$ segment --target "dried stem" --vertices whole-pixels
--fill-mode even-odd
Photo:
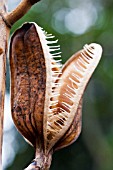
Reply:
[[[8,13],[4,16],[4,20],[6,21],[7,25],[11,26],[10,27],[17,21],[27,13],[27,12],[32,6],[33,5],[39,1],[41,0],[22,0],[18,6],[17,7],[17,8],[12,11]]]
[[[38,154],[31,164],[24,170],[34,170],[32,169],[37,170],[49,170],[51,163],[52,158],[52,154],[50,152],[46,157],[43,153],[43,152],[39,154]]]
[[[3,123],[4,113],[3,115],[4,111],[4,104],[5,88],[5,82],[6,66],[6,58],[7,44],[9,32],[9,29],[4,22],[2,17],[3,16],[1,15],[6,13],[6,9],[4,0],[1,0],[0,3],[0,15],[1,13],[0,18],[0,169],[2,169],[2,148],[3,132]]]
[[[51,150],[46,156],[43,150],[43,147],[41,146],[41,142],[38,142],[36,148],[36,152],[35,159],[33,161],[25,170],[34,170],[32,169],[37,170],[49,170],[51,164],[53,151]]]

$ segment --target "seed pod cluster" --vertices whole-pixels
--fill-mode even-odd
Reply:
[[[99,62],[102,53],[102,49],[100,45],[93,43],[89,45],[85,45],[83,49],[75,54],[62,66],[60,57],[60,49],[57,43],[58,42],[54,40],[54,36],[48,34],[41,28],[34,23],[26,23],[14,33],[11,39],[10,52],[11,83],[11,102],[12,116],[15,124],[20,133],[37,149],[38,147],[38,153],[43,151],[44,156],[47,155],[53,151],[60,149],[69,145],[75,141],[78,137],[81,131],[82,103],[82,97],[86,86],[91,76]],[[43,156],[43,161],[45,158]]]

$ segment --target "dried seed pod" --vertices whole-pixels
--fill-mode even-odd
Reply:
[[[11,103],[12,113],[13,119],[15,124],[18,129],[27,140],[35,146],[37,138],[41,138],[43,141],[43,115],[45,111],[47,114],[47,107],[50,102],[50,97],[52,93],[52,88],[58,74],[60,74],[60,66],[57,59],[55,62],[54,58],[60,58],[59,54],[55,53],[59,48],[50,44],[57,43],[57,41],[49,41],[48,39],[53,37],[45,32],[39,27],[33,23],[28,23],[24,25],[19,29],[15,32],[11,39],[10,54],[11,77]],[[53,57],[50,51],[53,51]],[[48,43],[50,46],[47,46]]]
[[[14,122],[16,126],[20,132],[36,149],[36,159],[33,161],[38,163],[32,165],[38,166],[43,169],[47,169],[50,165],[51,156],[53,148],[57,150],[69,145],[77,139],[80,133],[81,129],[81,116],[82,108],[81,99],[84,92],[85,88],[101,57],[102,49],[100,45],[94,43],[89,45],[85,45],[83,49],[77,53],[72,56],[66,63],[61,70],[60,57],[60,47],[52,44],[58,41],[51,41],[47,39],[55,38],[51,34],[49,35],[40,28],[40,27],[33,23],[26,23],[18,30],[14,34],[11,39],[10,54],[11,80],[11,101],[12,115]],[[49,156],[49,162],[47,157]]]
[[[61,86],[55,89],[54,92],[59,94],[59,96],[55,97],[53,97],[52,101],[58,101],[58,103],[54,108],[50,108],[50,111],[45,116],[47,117],[45,118],[46,122],[44,124],[44,137],[45,146],[46,150],[50,150],[55,144],[58,140],[59,141],[68,130],[70,127],[73,121],[79,105],[80,100],[82,96],[86,86],[100,59],[101,58],[102,50],[101,46],[97,44],[93,43],[92,44],[84,46],[84,49],[75,54],[66,62],[65,66],[62,71],[62,74],[57,82],[57,84],[61,84]]]

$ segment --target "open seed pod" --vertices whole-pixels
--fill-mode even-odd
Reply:
[[[53,90],[60,95],[51,99],[54,101],[57,100],[58,104],[54,107],[52,108],[50,113],[46,115],[43,115],[47,117],[47,124],[45,128],[44,129],[44,133],[45,133],[44,137],[47,136],[45,140],[46,144],[45,149],[49,150],[53,147],[58,140],[62,138],[65,133],[67,133],[68,129],[70,128],[75,117],[77,120],[76,116],[78,105],[79,107],[80,100],[82,96],[86,86],[99,61],[101,57],[102,51],[102,49],[100,45],[93,43],[89,45],[85,45],[83,50],[80,51],[71,57],[66,63],[62,70],[62,74],[57,82],[60,86],[60,84],[62,85]],[[74,139],[72,139],[71,143]]]
[[[100,45],[94,43],[89,45],[85,45],[84,49],[73,55],[66,63],[61,70],[60,57],[60,50],[58,45],[52,45],[58,42],[54,40],[49,40],[55,38],[51,35],[49,35],[45,32],[38,26],[34,23],[26,23],[19,29],[14,33],[11,39],[10,52],[11,83],[11,102],[12,116],[15,124],[20,133],[34,146],[36,150],[36,154],[35,165],[43,169],[49,169],[51,158],[51,154],[53,150],[57,150],[69,145],[77,139],[80,133],[81,129],[81,108],[82,96],[84,92],[85,88],[101,57],[102,50]]]

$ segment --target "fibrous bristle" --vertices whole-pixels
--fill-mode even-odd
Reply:
[[[55,36],[50,35],[46,35],[46,39],[56,38],[55,37]]]
[[[46,40],[47,44],[51,44],[49,45],[54,44],[58,43],[58,40],[55,40],[51,41],[47,41]]]
[[[57,46],[48,46],[51,48],[60,48],[60,45],[55,45]]]
[[[57,52],[57,53],[52,54],[52,56],[54,56],[55,57],[56,56],[56,57],[60,57],[59,54],[61,54],[61,52]],[[57,55],[58,55],[58,56]]]

